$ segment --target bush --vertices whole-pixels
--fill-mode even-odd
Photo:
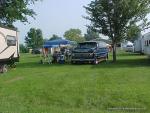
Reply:
[[[20,53],[28,53],[29,52],[27,47],[22,44],[18,45],[21,47],[19,47],[20,49]]]

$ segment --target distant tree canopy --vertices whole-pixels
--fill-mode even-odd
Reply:
[[[29,32],[28,32],[26,37],[25,38],[25,42],[28,48],[32,48],[33,49],[41,47],[43,44],[43,35],[41,30],[39,29],[31,28]]]
[[[116,47],[117,43],[120,43],[123,39],[127,38],[125,37],[128,31],[128,27],[129,28],[135,24],[142,21],[145,21],[144,24],[145,22],[144,26],[149,24],[149,23],[146,18],[147,18],[147,16],[150,12],[150,0],[93,0],[86,8],[85,6],[86,11],[89,16],[85,18],[88,19],[91,21],[91,22],[96,31],[97,31],[110,38],[112,42],[113,48],[113,60],[115,63],[116,59]]]
[[[138,26],[134,24],[134,25],[129,26],[129,28],[127,30],[126,36],[125,36],[127,40],[134,42],[134,40],[136,40],[141,34],[141,30]]]
[[[50,40],[62,39],[62,38],[55,34],[53,34],[51,38],[48,40],[52,41]]]
[[[85,39],[82,35],[82,33],[80,29],[71,29],[69,30],[64,33],[64,37],[69,40],[78,42],[82,42],[86,40]]]
[[[13,22],[17,22],[15,21],[20,20],[22,22],[28,22],[27,16],[28,18],[28,16],[33,17],[36,15],[34,11],[28,7],[29,5],[33,4],[37,1],[39,0],[1,0],[0,7],[0,25],[4,25],[6,26],[13,27]]]
[[[28,50],[26,46],[22,44],[19,44],[20,52],[21,53],[28,53]]]
[[[93,40],[99,38],[99,33],[93,30],[89,27],[88,26],[87,33],[83,36],[86,38],[84,39],[88,41]]]

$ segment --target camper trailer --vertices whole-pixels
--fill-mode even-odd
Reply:
[[[148,34],[143,35],[143,41],[144,49],[143,53],[149,56],[150,58],[150,33],[146,33]]]
[[[4,27],[0,27],[0,73],[8,72],[7,71],[7,69],[8,65],[13,66],[14,66],[15,62],[19,61],[19,46],[18,37],[18,33],[16,29],[11,29]]]
[[[127,52],[133,52],[134,50],[134,44],[131,42],[129,41],[125,41],[121,43],[121,49]]]
[[[137,40],[134,41],[134,45],[135,49],[134,47],[134,52],[145,54],[149,56],[150,56],[150,33],[147,33],[145,34],[137,39]]]
[[[143,46],[142,48],[142,38],[141,37],[139,38],[138,39],[134,41],[134,52],[137,53],[142,53],[143,48],[142,50]]]

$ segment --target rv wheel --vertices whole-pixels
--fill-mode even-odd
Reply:
[[[16,68],[16,64],[14,63],[15,64],[11,64],[10,67],[12,68]]]
[[[8,71],[8,67],[7,64],[6,64],[2,66],[2,71],[0,72],[5,73]]]

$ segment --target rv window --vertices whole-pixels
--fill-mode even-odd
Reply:
[[[12,36],[7,36],[7,45],[10,46],[16,46],[16,37]]]
[[[149,43],[150,45],[150,41],[149,39]]]

